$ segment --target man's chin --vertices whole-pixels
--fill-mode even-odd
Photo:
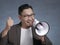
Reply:
[[[27,27],[32,27],[34,25],[27,25]]]

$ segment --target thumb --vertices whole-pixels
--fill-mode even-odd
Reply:
[[[7,18],[11,20],[13,18],[9,17]]]

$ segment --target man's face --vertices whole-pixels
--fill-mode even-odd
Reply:
[[[22,21],[22,25],[25,26],[32,26],[34,21],[34,13],[32,9],[30,8],[26,9],[25,8],[21,14],[20,19]]]

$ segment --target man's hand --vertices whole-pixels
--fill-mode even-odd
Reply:
[[[10,16],[7,21],[6,26],[10,27],[13,26],[13,20]]]
[[[12,25],[13,27],[13,20],[10,16],[7,21],[5,29],[2,31],[2,38],[6,36],[8,32],[11,27]]]
[[[42,45],[46,45],[45,36],[43,36],[42,35],[41,40]]]

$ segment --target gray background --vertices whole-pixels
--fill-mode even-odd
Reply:
[[[35,18],[36,18],[40,21],[47,21],[48,22],[50,26],[50,30],[48,34],[47,34],[49,38],[53,44],[54,45],[60,45],[60,0],[0,0],[0,32],[5,28],[6,22],[9,16],[12,17],[13,21],[14,19],[14,24],[15,24],[19,23],[18,14],[18,7],[23,4],[27,3],[33,6],[35,14],[36,14]]]

